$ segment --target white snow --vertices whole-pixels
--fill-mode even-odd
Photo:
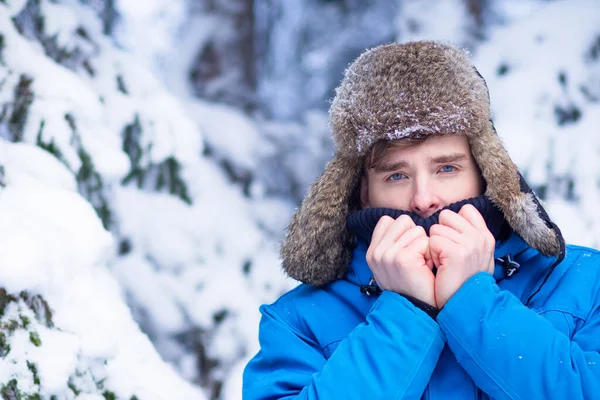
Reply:
[[[257,169],[258,161],[274,151],[272,144],[264,141],[257,125],[254,121],[240,111],[233,111],[231,107],[209,103],[197,100],[188,102],[187,110],[197,121],[206,139],[220,155],[226,155],[241,167],[249,169]]]
[[[257,125],[241,113],[228,108],[199,102],[186,105],[169,93],[140,59],[115,48],[113,43],[101,34],[101,26],[91,10],[76,3],[40,2],[46,21],[44,34],[55,35],[63,48],[80,51],[93,72],[73,64],[69,70],[48,57],[39,43],[22,37],[10,22],[0,26],[6,45],[0,70],[8,90],[0,93],[4,102],[13,102],[12,91],[23,74],[32,79],[30,105],[21,143],[10,143],[8,129],[0,136],[0,158],[6,187],[0,191],[0,264],[11,266],[0,271],[1,286],[15,297],[20,291],[42,296],[53,312],[54,329],[33,322],[28,328],[21,327],[8,337],[12,350],[3,362],[18,361],[1,376],[16,379],[21,392],[73,396],[68,382],[90,398],[106,389],[120,397],[204,399],[203,392],[182,379],[198,380],[199,355],[193,346],[206,345],[206,356],[219,360],[219,368],[212,373],[212,379],[227,380],[230,367],[256,349],[258,307],[294,285],[280,274],[276,242],[259,230],[259,216],[282,210],[288,218],[292,207],[270,198],[261,203],[264,194],[256,184],[250,189],[258,212],[237,187],[230,184],[219,167],[201,157],[204,146],[201,130],[207,130],[214,148],[224,153],[234,143],[237,168],[257,169],[256,157],[273,152],[272,146],[261,144]],[[102,195],[111,211],[111,231],[106,231],[92,206],[98,198],[84,199],[77,191],[80,184],[75,179],[82,165],[82,151],[88,154],[99,182],[92,181],[91,196]],[[137,119],[139,126],[137,169],[144,170],[146,182],[139,188],[134,182],[124,186],[120,182],[130,172],[130,159],[123,149],[123,132]],[[178,161],[178,177],[185,186],[192,205],[163,189],[156,192],[157,167],[169,158]],[[203,342],[184,344],[177,337],[194,331],[206,332]],[[61,160],[34,145],[39,141],[60,150]],[[34,385],[26,361],[36,363],[41,384]],[[136,315],[154,341],[153,345],[131,316]],[[28,338],[34,329],[42,342],[38,348]],[[120,257],[116,250],[127,241],[130,250]],[[10,11],[0,6],[0,19],[8,21]],[[76,31],[82,25],[90,41],[82,40]],[[31,312],[20,302],[19,315]],[[154,345],[170,364],[161,361]],[[47,367],[52,359],[57,368]],[[282,222],[269,222],[272,227]]]
[[[71,172],[62,163],[56,163],[56,158],[46,151],[38,147],[29,145],[24,143],[11,143],[4,140],[0,140],[0,160],[7,165],[11,165],[11,169],[6,173],[5,182],[9,185],[17,185],[48,186],[71,191],[77,191],[76,181]]]
[[[52,394],[67,390],[66,381],[79,370],[91,368],[89,363],[98,358],[106,360],[107,385],[121,397],[153,393],[151,398],[168,398],[177,392],[184,398],[202,398],[201,393],[176,376],[170,367],[163,363],[146,337],[139,330],[123,300],[120,289],[106,265],[112,242],[89,203],[71,190],[46,188],[42,185],[34,187],[28,184],[21,186],[17,184],[8,186],[0,192],[0,247],[2,266],[0,279],[8,293],[18,293],[22,290],[41,295],[52,308],[54,325],[61,331],[41,327],[37,329],[42,345],[38,347],[32,346],[27,332],[19,330],[10,338],[11,352],[0,362],[7,371],[2,377],[19,377],[18,366],[28,360],[36,364],[42,381],[41,393]],[[12,360],[18,360],[15,368],[10,367]]]
[[[467,3],[461,0],[446,0],[448,1],[434,2],[430,3],[425,7],[423,3],[416,1],[406,1],[400,2],[400,10],[396,18],[397,40],[402,42],[420,40],[438,40],[442,38],[451,42],[464,44],[468,35],[468,29],[472,27],[472,22],[468,20]]]
[[[514,160],[522,169],[531,186],[548,185],[547,199],[550,216],[558,221],[567,240],[594,246],[600,246],[600,226],[597,222],[600,215],[597,209],[599,190],[597,183],[598,159],[597,154],[600,149],[599,122],[600,105],[586,100],[580,88],[591,79],[594,70],[598,70],[600,61],[590,62],[587,55],[600,31],[600,14],[597,2],[592,0],[571,1],[557,1],[529,12],[526,17],[497,29],[488,42],[477,51],[475,62],[488,83],[496,127]],[[574,123],[558,126],[554,107],[575,104],[581,111],[581,118]],[[567,177],[573,180],[576,200],[564,198],[565,184],[559,181]],[[508,67],[506,74],[500,76],[496,73],[502,64]],[[566,85],[558,83],[561,72],[566,78]],[[559,26],[577,26],[577,29],[555,29]]]
[[[0,286],[17,299],[21,291],[42,296],[52,311],[53,328],[44,325],[22,299],[8,304],[0,322],[31,320],[7,335],[11,350],[0,362],[0,386],[15,378],[21,392],[70,399],[76,397],[69,383],[81,391],[77,399],[101,400],[106,389],[121,398],[158,399],[205,399],[211,387],[199,388],[200,374],[223,381],[222,400],[240,399],[242,369],[258,348],[259,305],[273,301],[296,283],[281,273],[277,246],[296,204],[272,193],[301,195],[320,172],[331,151],[325,110],[303,110],[298,121],[270,121],[252,117],[230,107],[190,98],[185,78],[196,49],[222,27],[208,14],[187,16],[189,4],[164,0],[116,2],[125,19],[116,36],[126,49],[117,49],[114,41],[102,34],[102,25],[94,11],[76,1],[39,1],[45,18],[44,35],[54,35],[61,48],[78,51],[94,73],[76,63],[67,68],[48,57],[39,41],[22,37],[10,20],[27,2],[14,0],[0,6],[0,29],[5,45],[0,66],[0,103],[13,104],[15,87],[23,75],[32,78],[30,105],[21,143],[12,143],[5,121],[0,121],[0,159],[5,187],[0,187]],[[513,0],[491,6],[501,20],[484,32],[490,37],[473,48],[475,63],[489,84],[495,125],[508,150],[533,187],[547,189],[547,208],[570,242],[597,247],[600,243],[598,172],[600,168],[600,105],[589,100],[579,88],[599,82],[598,62],[586,56],[600,30],[598,3],[592,0],[542,2]],[[327,90],[326,75],[319,74],[356,39],[365,36],[344,31],[328,39],[333,47],[315,46],[299,61],[291,44],[310,12],[293,14],[305,3],[284,3],[284,21],[278,21],[271,74],[259,90],[277,104],[272,108],[281,115],[293,114],[300,97]],[[383,37],[395,29],[397,40],[436,38],[459,43],[472,43],[473,24],[462,1],[450,1],[431,6],[409,1],[399,7],[396,26],[381,26],[382,16],[373,11],[372,27]],[[137,118],[140,128],[137,167],[145,172],[143,184],[121,184],[132,164],[123,146],[123,133]],[[185,185],[191,205],[165,187],[157,190],[158,169],[168,158],[178,161],[177,178]],[[88,153],[102,185],[88,199],[76,178],[82,164],[81,149]],[[578,121],[558,126],[554,109],[574,104],[582,111]],[[107,200],[113,222],[106,231],[93,206],[98,206],[98,192]],[[248,189],[232,182],[223,171],[223,162],[250,178]],[[62,161],[35,145],[39,140],[45,145],[53,144],[62,153]],[[213,370],[199,371],[201,354],[219,363]],[[28,361],[36,366],[41,385],[35,384]],[[309,71],[318,75],[305,82],[300,78]],[[83,26],[90,41],[75,32]],[[41,341],[38,347],[30,340],[33,332]],[[558,82],[561,71],[566,75],[566,85]],[[291,74],[290,63],[304,71]],[[498,75],[499,66],[506,65],[507,73]],[[65,116],[75,122],[75,133]],[[278,188],[289,181],[290,188]]]

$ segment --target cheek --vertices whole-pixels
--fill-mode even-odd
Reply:
[[[481,195],[483,191],[482,179],[479,175],[474,173],[464,177],[466,178],[460,182],[459,187],[455,187],[455,193],[459,194],[463,197],[457,201],[472,197],[475,197]]]
[[[459,179],[446,182],[438,188],[437,192],[441,201],[445,205],[450,204],[470,198],[479,196],[481,193],[481,188],[479,180],[471,179],[471,177],[465,177],[465,179]]]
[[[409,201],[406,188],[399,185],[369,185],[369,202],[371,207],[380,207],[398,209],[404,210],[408,208]]]

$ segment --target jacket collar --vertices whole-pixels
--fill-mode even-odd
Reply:
[[[349,233],[369,244],[375,227],[383,215],[396,219],[402,215],[406,215],[410,217],[417,226],[421,226],[427,234],[433,225],[439,223],[439,217],[441,212],[447,209],[457,213],[467,204],[474,206],[479,212],[486,223],[488,230],[492,233],[495,238],[506,238],[510,232],[509,226],[506,222],[502,211],[490,201],[486,195],[481,195],[452,203],[440,209],[426,219],[413,212],[403,210],[387,208],[365,208],[357,211],[349,215],[346,222],[346,227]]]
[[[531,247],[516,233],[512,232],[509,237],[505,240],[497,242],[494,255],[496,259],[496,264],[494,274],[494,278],[498,281],[502,280],[507,277],[507,270],[500,259],[504,259],[508,256],[515,262],[520,265],[524,265],[527,261],[539,254],[539,251]],[[346,275],[345,279],[357,285],[367,285],[373,275],[366,261],[367,245],[365,241],[359,239],[353,253],[351,262]],[[545,271],[549,265],[544,264],[537,267],[542,271],[528,271],[528,273],[533,273],[536,275]]]

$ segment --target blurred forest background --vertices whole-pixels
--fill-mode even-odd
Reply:
[[[258,308],[296,285],[279,270],[278,247],[291,214],[332,153],[326,110],[346,66],[364,50],[382,43],[441,38],[468,48],[490,88],[495,125],[511,155],[571,243],[600,246],[600,2],[596,0],[145,0],[0,0],[0,393],[3,398],[50,399],[241,399],[241,375],[244,365],[257,351]]]

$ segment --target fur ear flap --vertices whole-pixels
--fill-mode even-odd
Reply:
[[[490,122],[487,128],[481,132],[469,134],[469,141],[472,154],[483,175],[487,185],[486,194],[494,204],[500,208],[510,226],[531,246],[546,255],[553,256],[558,256],[561,250],[560,239],[553,228],[549,217],[532,191],[527,185],[509,156]]]
[[[312,186],[300,207],[293,216],[281,248],[282,266],[285,272],[294,279],[317,286],[328,283],[344,276],[351,257],[350,237],[346,227],[346,218],[352,210],[351,199],[353,192],[357,190],[361,175],[363,161],[360,157],[346,158],[336,155],[326,166],[323,174]]]

